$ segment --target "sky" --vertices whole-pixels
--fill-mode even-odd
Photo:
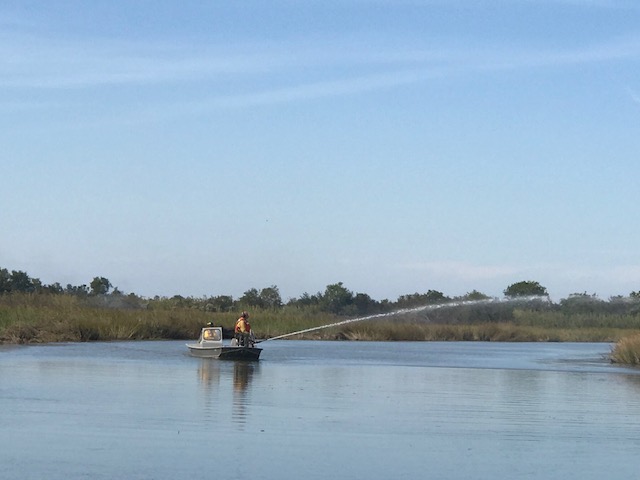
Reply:
[[[249,289],[277,286],[284,300],[323,291],[327,285],[342,282],[349,290],[381,300],[434,289],[454,298],[475,290],[498,298],[513,282],[538,281],[556,301],[578,292],[607,298],[640,290],[640,2],[633,0],[243,0],[232,1],[114,0],[0,1],[0,268],[24,271],[45,283],[88,284],[96,276],[106,277],[123,292],[147,296],[240,296]]]

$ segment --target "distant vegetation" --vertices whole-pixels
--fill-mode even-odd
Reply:
[[[511,301],[498,301],[476,290],[459,297],[449,297],[436,290],[403,295],[394,301],[372,299],[367,293],[353,293],[340,282],[326,286],[324,291],[283,301],[277,286],[249,289],[238,299],[226,295],[195,297],[180,296],[144,298],[135,294],[122,292],[105,277],[96,277],[87,285],[46,285],[24,272],[0,268],[0,343],[18,343],[139,339],[187,339],[196,337],[203,323],[212,321],[230,331],[239,310],[251,310],[254,329],[260,337],[266,338],[359,317],[386,314],[400,310],[407,310],[401,314],[319,330],[307,334],[302,338],[361,340],[467,340],[494,341],[593,341],[618,342],[612,354],[612,361],[640,365],[640,292],[632,292],[627,296],[617,296],[604,300],[586,293],[576,293],[556,303],[550,301],[545,287],[534,281],[521,281],[505,287],[504,296]]]

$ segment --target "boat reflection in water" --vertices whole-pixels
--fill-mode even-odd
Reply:
[[[202,358],[198,367],[198,375],[199,383],[202,389],[203,409],[204,417],[209,421],[216,421],[219,414],[220,376],[221,377],[220,362]]]
[[[234,362],[233,377],[233,420],[242,427],[247,421],[247,408],[249,388],[254,374],[254,370],[259,366],[251,362],[242,362],[238,361]]]
[[[229,415],[229,399],[231,395],[231,417],[236,426],[242,426],[247,422],[249,398],[251,384],[254,374],[259,368],[259,363],[248,361],[220,362],[214,359],[202,358],[198,367],[198,378],[202,391],[203,405],[205,416],[210,419],[215,419],[221,415]]]
[[[220,368],[218,362],[213,362],[208,359],[202,359],[200,364],[198,368],[198,373],[200,382],[204,387],[208,387],[217,386],[220,381]]]

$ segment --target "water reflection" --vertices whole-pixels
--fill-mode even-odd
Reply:
[[[250,403],[249,394],[251,390],[251,382],[259,367],[255,362],[229,362],[210,359],[201,359],[198,369],[198,378],[202,393],[203,405],[203,411],[205,418],[219,422],[219,415],[231,415],[231,419],[237,428],[246,425],[249,412],[248,407]],[[229,403],[229,396],[232,397]]]
[[[213,386],[219,384],[220,378],[220,370],[218,361],[212,361],[208,359],[202,359],[198,369],[198,372],[201,385],[208,390]]]
[[[234,362],[233,379],[233,413],[232,415],[234,422],[243,427],[247,420],[247,415],[248,393],[250,385],[255,369],[259,367],[254,363],[244,362]]]
[[[62,480],[121,478],[168,480],[203,477],[202,457],[235,458],[240,450],[250,461],[221,467],[232,478],[289,479],[304,475],[310,480],[333,478],[398,478],[526,480],[637,478],[640,443],[640,370],[620,368],[598,359],[609,345],[565,344],[487,344],[298,342],[294,340],[271,344],[268,359],[254,364],[194,358],[186,354],[183,342],[96,343],[3,350],[0,367],[0,424],[4,440],[0,453],[0,479],[5,480],[37,479]]]
[[[204,400],[203,413],[205,418],[209,420],[215,420],[218,400],[220,379],[220,363],[216,360],[214,361],[210,359],[201,359],[198,369],[198,375],[201,387],[203,392],[202,396]]]
[[[634,386],[635,387],[640,388],[640,375],[621,375],[620,377],[625,381]]]

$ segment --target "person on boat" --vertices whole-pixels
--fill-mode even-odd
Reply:
[[[253,346],[251,328],[250,324],[248,320],[249,316],[249,312],[243,311],[241,315],[236,322],[234,330],[235,336],[238,342],[238,346]]]

